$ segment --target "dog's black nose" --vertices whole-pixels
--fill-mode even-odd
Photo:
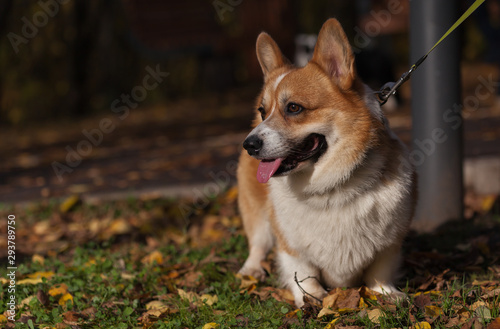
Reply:
[[[253,156],[254,155],[258,155],[258,154],[262,147],[263,143],[263,141],[258,137],[255,135],[251,135],[253,136],[250,136],[244,141],[243,146],[247,151],[249,155]]]

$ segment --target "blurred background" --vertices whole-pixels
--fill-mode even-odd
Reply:
[[[409,66],[409,0],[314,0],[193,0],[189,1],[131,0],[90,1],[84,0],[2,0],[0,4],[0,164],[0,202],[23,202],[77,194],[88,199],[120,198],[139,195],[191,196],[197,205],[234,183],[237,157],[254,115],[254,101],[263,80],[255,54],[255,41],[260,31],[266,31],[275,39],[287,57],[302,64],[312,50],[317,32],[328,17],[336,17],[342,24],[353,46],[359,73],[372,88],[378,89],[386,82],[396,80]],[[498,64],[500,60],[500,5],[498,0],[488,0],[460,29],[462,44],[462,86],[465,141],[465,182],[469,192],[481,194],[500,194],[500,108]],[[405,142],[411,143],[410,82],[404,85],[396,98],[384,106],[392,127]],[[471,4],[463,0],[463,11]]]

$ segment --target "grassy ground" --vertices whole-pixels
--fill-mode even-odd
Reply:
[[[4,265],[0,270],[2,289],[0,293],[0,326],[11,328],[344,328],[500,328],[500,218],[493,206],[471,219],[448,225],[432,235],[410,235],[405,245],[404,275],[399,286],[409,295],[409,300],[393,303],[363,287],[334,289],[321,304],[311,300],[302,310],[296,310],[288,292],[278,288],[271,255],[265,265],[270,274],[265,282],[258,282],[250,277],[239,277],[235,274],[247,255],[247,247],[235,205],[236,190],[232,190],[203,208],[182,200],[148,200],[134,199],[90,205],[73,197],[60,204],[54,201],[21,207],[3,205],[0,209],[0,256]],[[15,322],[8,321],[11,297],[15,302]],[[10,260],[14,260],[15,284],[11,281],[7,267]],[[186,209],[193,209],[193,215],[185,219]],[[9,214],[15,216],[14,222],[8,223]],[[15,242],[15,250],[8,247],[10,241]]]

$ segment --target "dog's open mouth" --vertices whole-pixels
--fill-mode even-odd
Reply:
[[[315,134],[311,134],[297,147],[291,150],[290,154],[286,158],[266,159],[261,161],[258,168],[257,174],[257,178],[260,183],[267,183],[271,177],[281,175],[289,172],[296,168],[301,163],[307,160],[311,159],[315,161],[323,154],[326,149],[327,145],[324,135]]]

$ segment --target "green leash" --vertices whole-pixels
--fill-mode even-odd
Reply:
[[[377,94],[380,105],[382,105],[386,103],[390,96],[394,94],[401,85],[408,80],[409,80],[411,75],[417,68],[438,45],[447,37],[485,1],[486,0],[476,0],[467,10],[448,30],[434,45],[429,51],[413,64],[409,70],[403,74],[397,82],[390,82],[385,84],[379,91],[374,93]]]

